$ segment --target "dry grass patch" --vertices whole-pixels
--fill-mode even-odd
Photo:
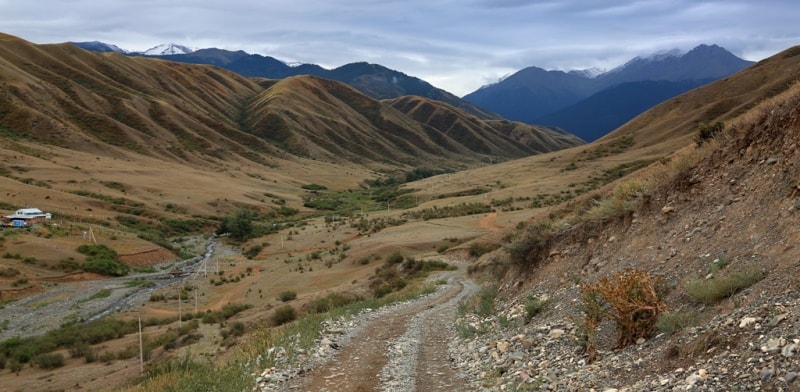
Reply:
[[[583,324],[579,326],[582,343],[590,361],[596,359],[597,353],[596,349],[595,332],[602,321],[607,318],[613,321],[616,327],[617,335],[616,348],[624,348],[634,343],[640,338],[649,338],[654,332],[658,318],[667,309],[663,299],[663,278],[643,270],[628,268],[614,275],[601,277],[594,283],[582,284],[580,288],[582,299],[581,309],[584,314]]]

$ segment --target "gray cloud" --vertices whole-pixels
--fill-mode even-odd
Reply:
[[[800,3],[792,1],[750,1],[582,0],[560,1],[512,0],[386,0],[378,2],[371,0],[222,1],[84,0],[65,2],[32,0],[26,2],[0,0],[0,31],[37,43],[99,40],[131,50],[144,50],[161,43],[173,42],[197,48],[214,47],[272,56],[285,61],[316,63],[329,68],[356,61],[373,62],[419,77],[458,95],[463,95],[497,79],[527,66],[566,70],[593,67],[612,68],[636,56],[676,48],[687,50],[701,43],[721,45],[741,57],[758,60],[799,43],[800,37],[794,18],[800,14]]]

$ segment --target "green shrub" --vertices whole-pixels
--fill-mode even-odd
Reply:
[[[243,255],[249,259],[252,259],[257,256],[263,249],[263,245],[258,245],[258,244],[250,247],[243,252]]]
[[[244,323],[240,322],[234,322],[233,324],[232,322],[230,329],[230,333],[234,336],[240,336],[244,335],[245,330],[245,326]]]
[[[536,297],[532,296],[525,299],[523,306],[525,311],[525,322],[528,323],[532,320],[532,318],[541,313],[550,303],[550,299],[545,297]]]
[[[476,309],[476,313],[481,316],[485,317],[494,314],[495,309],[494,306],[494,301],[497,295],[498,291],[497,286],[491,285],[493,286],[484,287],[479,291],[478,296],[478,305]]]
[[[278,297],[282,302],[287,302],[293,300],[297,298],[297,293],[294,291],[288,290],[280,293]]]
[[[72,358],[76,358],[85,357],[91,353],[93,353],[92,347],[88,344],[84,342],[81,342],[69,348],[68,352]]]
[[[297,317],[297,313],[294,307],[290,305],[285,305],[276,309],[271,317],[271,321],[274,326],[278,326],[294,321]]]
[[[553,228],[548,222],[540,222],[534,225],[529,225],[522,228],[517,234],[510,244],[506,245],[505,249],[508,254],[511,263],[519,265],[527,268],[536,267],[547,257],[549,253]]]
[[[494,314],[495,309],[494,306],[494,301],[498,292],[497,286],[493,285],[482,287],[476,295],[458,303],[458,313],[462,315],[468,313],[474,313],[480,316],[485,317]]]
[[[697,128],[697,133],[694,140],[698,146],[702,146],[706,140],[712,139],[718,134],[723,131],[725,126],[723,122],[717,122],[713,124],[705,123],[699,124]]]
[[[398,252],[394,252],[387,258],[386,263],[390,265],[398,264],[403,262],[405,258],[404,257],[403,255]]]
[[[35,361],[41,369],[53,369],[64,366],[64,358],[62,354],[58,353],[49,353],[47,354],[41,354],[36,357]]]
[[[501,246],[497,244],[490,244],[475,242],[470,244],[468,251],[469,256],[477,258],[485,254],[497,249]]]
[[[388,284],[384,284],[377,287],[373,290],[373,294],[375,298],[381,298],[390,293],[393,291],[393,287]]]
[[[232,215],[224,218],[220,226],[215,233],[220,234],[229,234],[230,238],[236,241],[243,242],[253,237],[256,232],[252,221],[256,219],[256,214],[246,209],[239,209]]]
[[[112,362],[117,358],[116,354],[110,351],[105,351],[97,357],[97,360],[104,363],[108,364]]]
[[[304,307],[313,313],[325,313],[343,307],[347,305],[361,300],[361,298],[357,295],[349,293],[342,293],[335,292],[327,294],[325,297],[315,299],[310,301]]]
[[[9,278],[10,277],[14,277],[20,274],[20,273],[17,269],[13,268],[7,268],[0,270],[0,276]]]
[[[322,185],[311,183],[313,184],[307,184],[301,185],[301,188],[307,190],[316,191],[325,190],[328,188]]]
[[[130,267],[118,260],[118,255],[116,251],[101,244],[97,244],[87,245],[86,244],[78,246],[77,251],[88,256],[82,267],[84,271],[113,276],[123,276],[128,274]]]

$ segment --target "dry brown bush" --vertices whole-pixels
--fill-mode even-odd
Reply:
[[[614,322],[617,332],[617,340],[615,348],[624,348],[634,343],[640,338],[647,338],[653,335],[659,315],[666,310],[661,289],[663,285],[662,277],[651,274],[647,271],[627,268],[617,274],[600,278],[594,283],[581,285],[582,307],[584,318],[581,330],[585,351],[588,355],[591,362],[596,356],[595,330],[606,317]]]

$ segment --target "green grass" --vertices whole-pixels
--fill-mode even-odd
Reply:
[[[656,330],[662,333],[673,334],[689,327],[697,325],[699,315],[694,310],[686,310],[684,311],[679,311],[662,313],[659,317],[656,323]]]
[[[639,179],[633,178],[620,183],[615,188],[613,194],[599,202],[586,213],[589,219],[597,221],[603,221],[621,216],[633,210],[638,204],[643,196],[650,194],[652,192],[651,185],[645,181]]]
[[[526,323],[530,322],[532,318],[542,313],[550,304],[551,300],[546,297],[540,297],[532,296],[527,298],[526,298],[523,304],[525,312],[525,319]]]
[[[713,304],[734,294],[750,286],[763,279],[764,275],[760,269],[756,268],[751,268],[739,271],[728,271],[720,274],[710,279],[693,279],[686,283],[685,288],[686,292],[695,302],[705,304]]]
[[[79,302],[79,303],[83,303],[88,302],[95,299],[106,298],[110,296],[112,292],[111,290],[107,289],[102,289],[97,292],[91,296],[87,298],[80,301]]]
[[[493,285],[483,287],[474,297],[472,297],[459,303],[458,312],[461,316],[467,313],[474,313],[482,317],[493,315],[495,310],[494,305],[494,301],[497,295],[498,291],[497,287]]]

